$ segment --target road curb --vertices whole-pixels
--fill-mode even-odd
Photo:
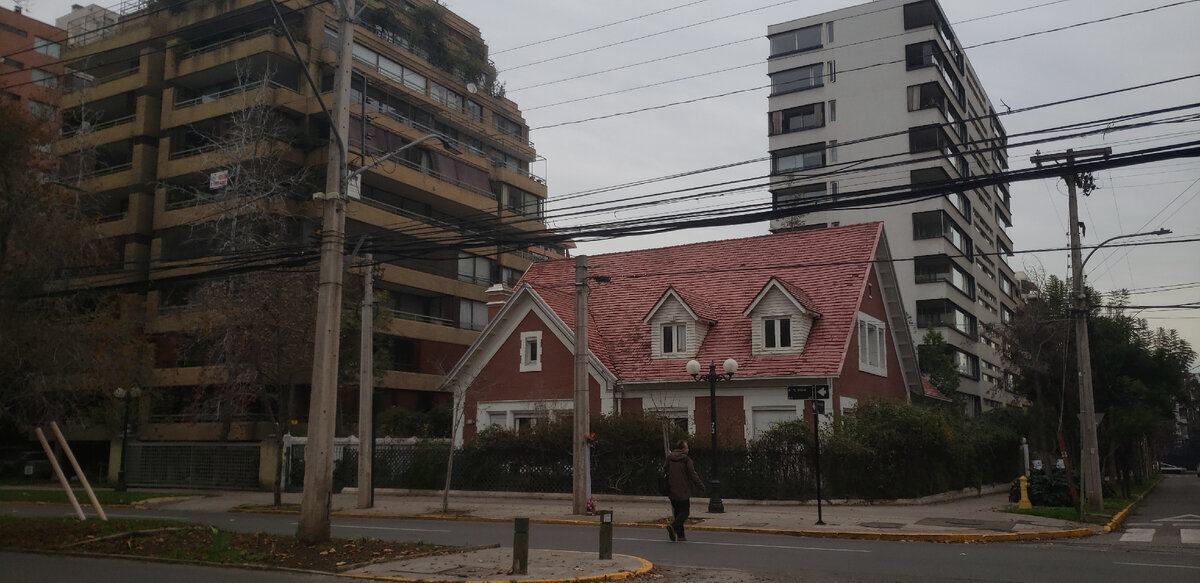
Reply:
[[[644,574],[653,569],[653,563],[643,558],[630,555],[614,554],[613,557],[623,557],[633,559],[639,563],[639,567],[633,570],[593,575],[589,575],[567,578],[527,579],[516,580],[511,578],[496,579],[445,580],[457,583],[509,583],[513,581],[520,581],[520,583],[576,583],[606,581],[616,581]],[[413,583],[429,583],[429,579],[393,576],[365,575],[338,573],[336,576],[357,579],[404,582]],[[587,554],[592,554],[579,551],[553,551],[557,552]]]
[[[1122,510],[1116,514],[1110,522],[1104,526],[1104,532],[1111,532],[1121,525],[1135,506],[1140,503],[1142,499],[1157,487],[1164,480],[1159,475],[1159,479],[1146,490],[1134,498],[1134,500]]]

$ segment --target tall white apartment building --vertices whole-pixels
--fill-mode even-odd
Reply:
[[[806,212],[802,206],[869,189],[897,188],[995,173],[1007,169],[1006,136],[990,102],[936,0],[879,0],[848,8],[769,26],[769,145],[772,161],[772,195],[776,208],[798,207],[796,215],[771,222],[774,231],[813,228],[883,220],[894,258],[916,258],[895,263],[905,308],[917,342],[934,329],[950,344],[962,378],[959,390],[968,396],[972,413],[1012,402],[1011,379],[999,358],[997,341],[985,334],[984,323],[1008,321],[1019,299],[1014,272],[1005,261],[1014,246],[1006,230],[1011,226],[1010,196],[1006,183],[893,205]]]

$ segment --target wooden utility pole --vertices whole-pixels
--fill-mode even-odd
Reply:
[[[344,0],[343,10],[340,15],[338,59],[334,79],[333,128],[337,143],[330,145],[326,181],[326,191],[319,197],[324,200],[317,312],[307,440],[305,448],[305,474],[297,537],[306,544],[329,541],[332,486],[332,449],[334,440],[339,346],[340,340],[340,304],[342,299],[344,230],[346,214],[347,143],[344,138],[348,136],[355,0]]]
[[[575,263],[575,307],[574,322],[575,326],[574,369],[574,428],[573,451],[573,514],[581,515],[587,513],[587,500],[588,496],[586,479],[587,465],[587,436],[589,432],[589,387],[587,366],[588,360],[587,310],[587,273],[588,265],[587,256],[578,256]]]
[[[1081,451],[1080,469],[1084,484],[1085,507],[1098,512],[1103,510],[1102,482],[1099,459],[1096,416],[1094,403],[1088,334],[1088,309],[1086,302],[1078,216],[1077,187],[1081,176],[1075,169],[1075,164],[1079,158],[1108,157],[1111,153],[1111,147],[1076,152],[1070,149],[1061,154],[1032,156],[1030,161],[1039,166],[1044,162],[1065,161],[1062,177],[1068,186],[1071,254],[1073,286],[1073,316],[1077,348]]]
[[[374,275],[373,254],[367,253],[364,257],[363,285],[364,289],[361,304],[360,368],[359,414],[358,432],[359,440],[357,508],[369,508],[373,506],[373,456],[374,452],[373,429],[374,389],[373,380],[373,283]]]

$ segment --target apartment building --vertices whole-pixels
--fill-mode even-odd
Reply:
[[[953,349],[970,411],[976,412],[1012,402],[1011,378],[1000,359],[997,342],[984,332],[984,323],[1008,321],[1019,299],[1014,272],[1006,261],[1012,254],[1010,197],[1007,185],[973,189],[901,204],[805,212],[806,204],[843,200],[846,194],[869,189],[902,188],[1005,171],[1007,136],[979,79],[936,0],[879,0],[770,26],[769,146],[772,162],[772,197],[776,209],[796,208],[796,215],[771,222],[772,231],[806,229],[875,221],[884,222],[894,257],[915,259],[895,264],[905,308],[918,343],[928,330],[938,330]]]
[[[287,129],[280,158],[291,168],[311,170],[313,191],[291,193],[289,200],[307,218],[292,238],[295,246],[315,248],[322,211],[312,192],[323,189],[330,137],[328,119],[308,78],[317,86],[325,106],[332,106],[338,20],[332,4],[292,0],[280,3],[282,27],[270,3],[259,0],[193,0],[187,3],[140,0],[122,3],[116,23],[104,37],[63,51],[71,69],[63,106],[65,121],[57,152],[88,193],[110,251],[104,283],[142,284],[135,312],[157,344],[153,370],[145,385],[137,436],[143,440],[265,439],[271,427],[252,406],[235,411],[231,430],[210,419],[188,418],[185,408],[205,381],[206,362],[190,359],[177,350],[177,337],[193,333],[197,278],[212,250],[204,225],[221,206],[224,170],[211,156],[232,117],[250,103],[265,103]],[[484,290],[495,283],[513,284],[534,260],[566,256],[567,247],[504,248],[486,244],[463,251],[453,241],[491,229],[514,234],[544,229],[545,181],[529,171],[537,155],[517,104],[503,96],[479,29],[433,0],[387,0],[369,4],[355,29],[349,160],[357,166],[434,133],[443,139],[423,142],[365,172],[347,208],[347,247],[385,235],[390,253],[380,253],[376,292],[383,295],[389,321],[376,335],[376,344],[389,347],[393,365],[377,388],[377,410],[393,405],[421,411],[451,399],[437,390],[443,376],[488,323]],[[290,409],[301,423],[308,410],[306,386]],[[283,29],[296,41],[297,59]],[[421,251],[404,253],[405,244]]]
[[[60,89],[60,79],[64,70],[61,60],[62,49],[67,37],[66,31],[22,14],[20,10],[0,9],[0,94],[7,98],[19,100],[34,114],[49,120],[56,120]]]

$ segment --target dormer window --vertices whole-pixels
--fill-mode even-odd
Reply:
[[[670,323],[662,326],[662,354],[687,353],[687,325],[680,323]]]
[[[791,347],[791,318],[764,318],[763,323],[764,347],[768,349]]]

